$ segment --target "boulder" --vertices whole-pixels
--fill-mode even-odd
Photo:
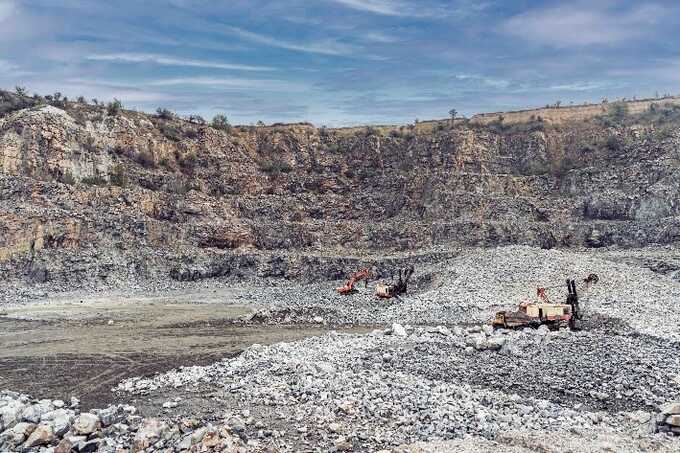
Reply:
[[[89,413],[82,413],[76,420],[73,426],[74,431],[78,434],[87,435],[92,433],[99,429],[101,425],[99,418],[95,414]]]
[[[119,406],[110,406],[105,409],[100,410],[95,413],[99,418],[102,426],[105,427],[110,426],[124,419],[125,415],[122,410]]]
[[[406,329],[400,324],[395,322],[392,326],[391,333],[394,335],[402,337],[406,337],[407,335]]]
[[[50,401],[41,401],[40,403],[31,405],[24,408],[22,412],[22,419],[23,421],[36,424],[40,422],[42,415],[51,411],[54,409]]]
[[[162,435],[167,429],[167,425],[159,420],[155,419],[145,419],[142,424],[142,425],[135,436],[133,446],[133,451],[139,452],[148,448],[158,441]]]
[[[438,326],[434,329],[434,333],[437,333],[446,336],[451,336],[452,334],[450,330],[445,326]]]
[[[505,337],[501,336],[492,336],[494,337],[489,337],[486,342],[486,345],[487,349],[494,350],[500,350],[506,342],[507,340]]]
[[[7,404],[1,407],[0,408],[0,431],[8,429],[12,427],[21,420],[21,415],[25,407],[23,403],[16,401],[11,401]]]
[[[31,423],[25,422],[19,422],[10,429],[6,431],[3,435],[7,435],[12,441],[15,445],[19,445],[27,439],[34,430],[36,425]]]
[[[70,428],[73,422],[74,418],[73,412],[67,409],[57,409],[44,414],[41,418],[41,422],[49,422],[53,425],[54,431],[56,436],[63,436]]]
[[[201,443],[203,447],[208,449],[216,447],[220,442],[220,437],[218,432],[214,429],[209,429],[205,434],[203,438]]]
[[[52,426],[45,424],[41,424],[36,427],[26,441],[23,447],[32,448],[38,446],[47,445],[51,443],[54,439],[54,432]]]
[[[353,447],[351,443],[347,438],[343,437],[339,437],[334,441],[334,445],[337,451],[351,451]]]
[[[59,443],[55,448],[54,453],[70,453],[73,447],[73,444],[67,439],[62,439]]]

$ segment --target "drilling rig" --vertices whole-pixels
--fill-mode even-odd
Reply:
[[[392,283],[380,283],[376,285],[376,296],[379,298],[383,298],[387,299],[407,293],[408,283],[415,269],[411,266],[403,270],[403,278],[402,275],[402,269],[399,269],[398,274],[399,276],[397,281]]]
[[[537,327],[544,325],[551,329],[558,329],[562,327],[576,328],[578,320],[582,320],[582,312],[580,308],[578,294],[575,280],[569,278],[566,282],[568,293],[565,303],[554,303],[550,301],[544,288],[537,288],[537,301],[526,301],[521,303],[517,312],[499,311],[491,323],[496,328],[509,328],[514,329],[528,327]],[[596,274],[591,274],[583,280],[584,287],[582,289],[585,293],[600,280]]]

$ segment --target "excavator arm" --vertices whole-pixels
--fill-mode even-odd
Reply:
[[[365,268],[353,274],[350,278],[345,284],[345,285],[336,289],[337,292],[344,295],[351,294],[354,290],[354,285],[359,281],[369,278],[370,272],[368,268]]]

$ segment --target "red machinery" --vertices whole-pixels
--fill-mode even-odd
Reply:
[[[350,294],[355,291],[354,287],[356,283],[362,280],[367,280],[370,275],[370,270],[366,268],[360,270],[352,275],[345,285],[336,289],[337,292],[344,295]]]

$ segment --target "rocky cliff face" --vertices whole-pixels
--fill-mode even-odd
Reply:
[[[173,118],[168,119],[127,111],[110,114],[102,107],[63,102],[59,106],[31,105],[0,115],[0,276],[9,286],[35,282],[116,285],[148,280],[187,280],[234,275],[274,276],[299,279],[338,278],[353,264],[399,252],[510,244],[561,247],[643,246],[652,243],[669,244],[680,240],[680,131],[673,121],[645,115],[618,122],[592,120],[555,125],[537,122],[508,126],[498,122],[485,126],[459,121],[454,127],[444,122],[390,129],[319,129],[306,125],[219,129]]]

